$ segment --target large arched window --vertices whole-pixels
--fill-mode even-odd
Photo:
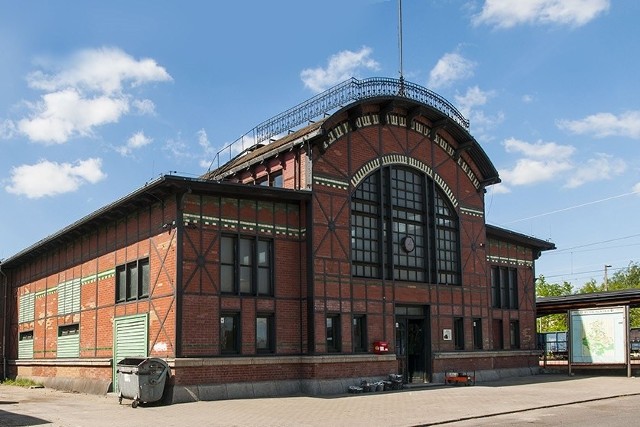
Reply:
[[[392,279],[406,281],[451,284],[460,284],[460,258],[458,220],[456,213],[439,187],[425,174],[416,170],[396,165],[390,165],[377,170],[364,179],[354,191],[351,202],[352,262],[352,275],[360,277]]]

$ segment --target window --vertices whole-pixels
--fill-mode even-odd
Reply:
[[[150,273],[149,264],[149,259],[147,258],[116,267],[116,302],[131,301],[144,298],[148,298],[149,294]]]
[[[520,334],[519,321],[510,321],[510,348],[512,349],[516,349],[520,348]]]
[[[18,355],[19,359],[33,359],[33,346],[34,336],[33,329],[29,331],[19,332]]]
[[[482,328],[481,319],[477,318],[476,318],[474,319],[473,320],[473,341],[474,349],[480,349],[480,351],[483,347],[482,338]]]
[[[366,317],[363,315],[353,315],[353,339],[353,351],[357,353],[362,352],[366,352],[368,351],[366,331]]]
[[[255,185],[265,186],[278,187],[283,187],[283,181],[282,170],[277,172],[268,174],[268,175],[254,181]]]
[[[275,187],[283,187],[283,176],[282,171],[278,171],[280,172],[273,173],[269,175],[269,185]]]
[[[254,237],[224,236],[221,239],[221,291],[225,293],[261,295],[273,295],[273,283],[273,241]]]
[[[352,272],[354,276],[374,278],[390,278],[406,281],[454,284],[460,284],[460,257],[458,219],[455,211],[435,182],[423,173],[404,167],[386,166],[364,179],[353,193],[351,202]]]
[[[220,318],[220,331],[221,353],[234,354],[239,353],[239,341],[240,335],[239,314],[223,314]]]
[[[333,314],[326,317],[326,338],[327,352],[340,352],[340,328],[339,315]]]
[[[460,317],[456,317],[458,318],[454,318],[454,345],[456,350],[464,350],[464,319]]]
[[[256,350],[260,353],[270,353],[274,351],[274,315],[258,315],[256,319]]]
[[[518,303],[517,270],[518,269],[494,266],[491,269],[492,304],[493,308],[514,309],[518,309]]]

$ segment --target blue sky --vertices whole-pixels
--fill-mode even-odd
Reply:
[[[196,177],[207,170],[217,151],[261,122],[350,77],[399,77],[397,0],[251,1],[218,2],[42,1],[19,2],[0,0],[0,259],[7,258],[165,173]],[[432,89],[456,105],[471,120],[471,131],[500,172],[503,183],[489,188],[486,197],[487,222],[556,243],[557,250],[542,255],[536,270],[552,281],[568,280],[578,286],[592,277],[601,283],[606,263],[611,274],[639,260],[640,232],[637,219],[640,206],[640,136],[639,31],[640,2],[628,0],[403,0],[403,67],[405,79]]]

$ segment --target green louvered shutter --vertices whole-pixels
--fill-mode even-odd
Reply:
[[[114,368],[114,392],[118,392],[116,370],[118,362],[127,357],[137,357],[146,358],[148,353],[148,317],[146,313],[142,315],[127,316],[114,319],[114,360],[113,364]]]
[[[30,322],[34,320],[35,314],[35,293],[32,292],[27,294],[20,296],[19,301],[18,323]]]
[[[58,314],[68,314],[76,312],[80,310],[80,303],[81,279],[74,279],[58,285]]]
[[[29,331],[25,332],[19,334],[18,353],[18,359],[33,359],[33,331]]]
[[[60,327],[59,328],[57,347],[57,358],[76,358],[80,356],[79,351],[80,345],[79,324],[75,324],[73,325],[68,325]]]

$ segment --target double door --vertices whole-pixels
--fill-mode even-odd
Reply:
[[[399,364],[399,373],[403,375],[405,382],[409,384],[414,383],[424,383],[429,381],[430,377],[430,341],[428,331],[428,320],[426,316],[422,315],[418,316],[414,315],[400,315],[396,314],[396,338],[395,346]]]

